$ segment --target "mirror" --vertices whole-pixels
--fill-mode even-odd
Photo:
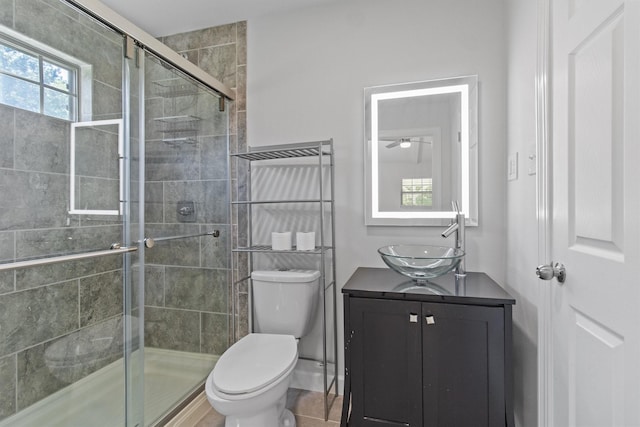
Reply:
[[[451,201],[458,201],[469,225],[478,225],[477,170],[477,116],[478,94],[477,75],[454,78],[365,88],[365,201],[366,225],[443,225],[456,216],[451,207]]]

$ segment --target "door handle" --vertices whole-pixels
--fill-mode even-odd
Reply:
[[[553,262],[547,265],[541,265],[536,268],[536,276],[542,280],[550,280],[555,277],[559,283],[564,283],[566,279],[566,270],[563,264],[557,262],[554,264]]]

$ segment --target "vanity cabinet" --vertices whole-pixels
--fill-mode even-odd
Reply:
[[[511,344],[511,308],[515,301],[487,276],[481,273],[468,273],[465,280],[456,280],[453,275],[443,276],[424,286],[418,286],[388,269],[359,268],[343,288],[345,316],[345,393],[342,426],[362,427],[375,426],[447,426],[513,426]]]

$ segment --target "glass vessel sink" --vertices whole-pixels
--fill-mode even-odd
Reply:
[[[418,282],[423,281],[443,275],[455,269],[460,263],[465,254],[461,249],[447,247],[424,245],[390,245],[379,248],[378,252],[381,256],[384,262],[393,270]]]

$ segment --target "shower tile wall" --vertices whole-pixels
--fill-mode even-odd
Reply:
[[[48,368],[45,359],[46,350],[62,337],[91,325],[95,325],[122,313],[122,281],[121,258],[110,257],[19,270],[0,274],[0,421],[65,386],[66,382],[54,376]],[[110,244],[121,240],[122,229],[119,217],[92,217],[69,214],[69,156],[70,122],[6,106],[0,106],[0,201],[0,260],[9,260],[80,251],[108,248]],[[1,0],[0,5],[0,21],[3,25],[92,66],[92,77],[84,88],[86,98],[98,101],[91,105],[82,105],[81,116],[83,120],[121,118],[121,73],[122,67],[121,38],[56,1],[27,0],[11,1]]]
[[[247,25],[245,21],[231,24],[163,37],[161,41],[180,53],[192,62],[236,91],[236,100],[231,106],[229,120],[229,148],[231,152],[245,151],[247,146],[246,139],[246,47],[246,37]],[[203,351],[222,348],[230,343],[222,342],[222,335],[216,332],[225,325],[219,316],[207,314],[201,318],[201,347]],[[221,150],[209,144],[206,151],[201,150],[201,157],[207,159],[209,165],[200,169],[203,179],[212,179],[221,178],[226,169],[227,158],[220,155]],[[246,285],[239,288],[233,299],[237,307],[236,326],[237,338],[247,334],[248,326],[247,302],[248,298]],[[232,210],[231,227],[230,231],[233,247],[246,243],[247,217],[245,211],[234,206]],[[234,161],[230,170],[232,194],[232,200],[246,199],[246,171],[238,170]],[[247,276],[247,257],[242,254],[234,254],[232,277],[234,281]],[[220,264],[220,258],[212,255],[208,252],[217,249],[210,244],[203,256],[203,263]],[[231,292],[230,284],[226,292]]]

